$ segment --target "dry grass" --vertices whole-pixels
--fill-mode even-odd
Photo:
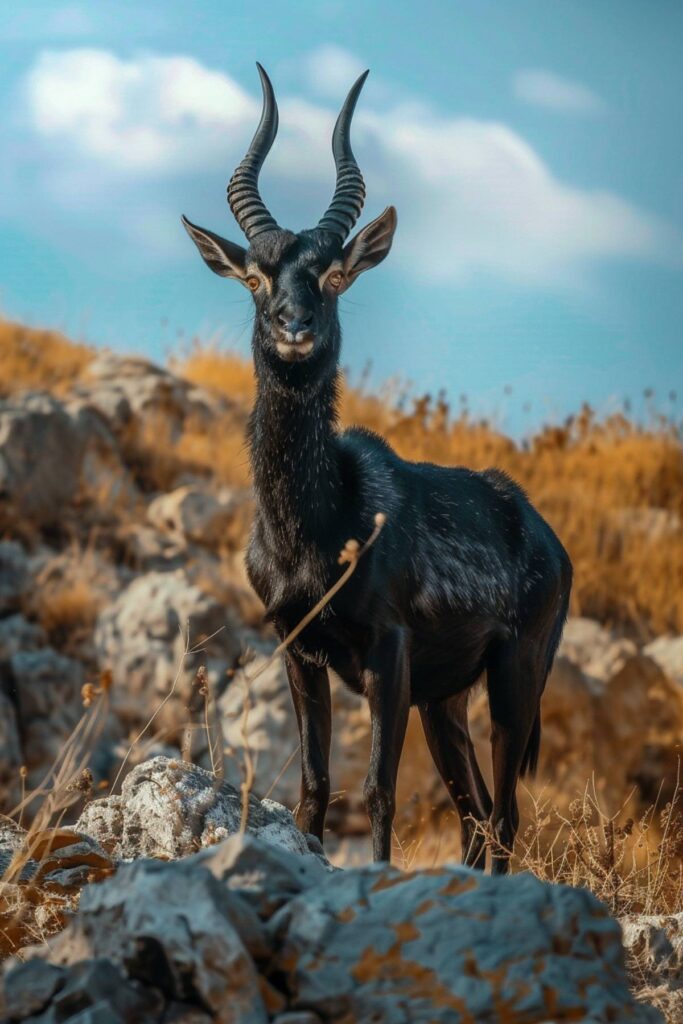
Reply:
[[[0,321],[0,397],[6,396],[15,391],[26,389],[47,390],[57,393],[63,392],[81,375],[94,356],[93,350],[86,346],[73,343],[58,332],[52,331],[38,331],[18,324]]]
[[[43,627],[51,644],[55,647],[68,653],[77,654],[82,644],[90,636],[103,601],[101,567],[92,548],[82,549],[74,543],[69,549],[49,560],[38,574],[36,583],[25,604],[25,612]]]
[[[94,849],[83,851],[79,836],[70,829],[62,827],[63,819],[73,805],[79,802],[91,781],[88,765],[93,748],[106,722],[111,677],[104,673],[97,685],[87,683],[83,691],[84,712],[39,786],[26,795],[8,818],[0,818],[0,827],[11,832],[30,809],[32,820],[0,876],[0,961],[28,944],[41,942],[64,926],[69,915],[77,905],[80,886],[51,881],[49,873],[75,867],[85,868],[93,881],[103,878],[113,870],[112,862]]]
[[[520,834],[515,857],[516,870],[530,871],[542,880],[588,888],[618,917],[634,914],[659,915],[683,912],[683,820],[677,787],[675,798],[660,809],[655,804],[635,819],[622,808],[610,815],[602,805],[594,786],[590,782],[581,796],[571,802],[567,815],[551,807],[548,801],[534,801],[534,810],[527,825]]]
[[[534,813],[518,840],[515,858],[516,870],[529,871],[544,881],[588,888],[608,907],[614,916],[679,914],[683,912],[683,824],[678,784],[672,800],[660,809],[655,804],[634,820],[622,808],[615,814],[606,813],[591,782],[580,798],[571,802],[567,816],[551,808],[547,802],[534,801]],[[627,953],[627,967],[634,996],[644,1003],[656,1006],[669,1024],[680,1024],[683,999],[666,984],[664,976],[653,975],[651,965],[643,964],[634,950]]]
[[[122,439],[123,458],[137,485],[144,494],[172,490],[183,475],[211,478],[223,483],[242,488],[249,485],[249,469],[244,437],[246,410],[240,407],[232,409],[208,424],[197,418],[188,418],[180,435],[174,438],[168,421],[164,416],[148,418],[141,427],[131,427]]]
[[[343,424],[359,423],[383,434],[403,457],[479,469],[494,465],[508,471],[527,491],[565,543],[576,567],[572,612],[595,618],[643,638],[667,632],[683,632],[683,460],[680,428],[652,411],[645,425],[622,413],[599,419],[588,406],[562,424],[544,427],[523,442],[515,442],[485,421],[472,419],[463,397],[455,411],[443,397],[412,400],[397,387],[386,389],[382,395],[369,395],[363,387],[343,387],[341,411]],[[244,440],[247,413],[255,392],[251,361],[212,345],[195,343],[189,355],[173,364],[190,381],[229,396],[230,408],[213,423],[189,422],[179,437],[170,437],[168,424],[147,424],[143,433],[130,438],[124,454],[142,491],[168,490],[185,472],[210,476],[224,483],[244,488],[250,478]],[[89,348],[73,344],[55,332],[38,332],[13,324],[0,324],[0,394],[28,386],[63,391],[81,375],[94,354]]]
[[[377,396],[345,384],[340,412],[344,425],[359,423],[379,432],[406,458],[481,469],[496,464],[520,482],[563,539],[576,568],[572,612],[590,616],[642,638],[665,632],[683,632],[683,450],[680,426],[652,414],[645,425],[622,413],[600,418],[587,406],[563,424],[545,427],[521,443],[513,440],[488,423],[473,419],[463,400],[454,411],[443,398],[414,400],[396,388]],[[679,800],[637,816],[624,807],[615,815],[606,811],[592,785],[565,812],[544,799],[532,796],[513,863],[515,870],[528,870],[546,880],[587,886],[617,914],[682,912],[683,908],[681,869],[683,834]],[[142,432],[126,440],[124,454],[143,493],[171,489],[187,471],[241,487],[248,483],[248,465],[244,447],[245,419],[255,391],[251,361],[199,344],[175,369],[194,383],[226,394],[231,406],[214,423],[188,422],[179,437],[171,437],[167,423],[148,423]],[[0,324],[0,396],[22,388],[41,388],[63,393],[83,373],[94,353],[52,332],[37,332],[10,324]],[[81,568],[67,573],[47,572],[32,612],[58,647],[91,628],[97,601],[97,567],[80,556]],[[411,832],[398,843],[398,859],[408,866],[436,863],[454,857],[452,814],[438,822],[426,807],[422,835]],[[212,583],[227,600],[241,590],[241,584],[225,584],[222,571]],[[65,788],[60,775],[49,819],[59,818]],[[67,751],[70,785],[82,760]],[[4,893],[9,905],[16,892],[6,878]],[[38,814],[34,839],[46,820]],[[259,608],[250,608],[256,622]]]
[[[252,363],[236,353],[223,350],[217,345],[210,343],[205,345],[195,340],[187,356],[173,360],[171,368],[192,382],[203,387],[209,386],[231,397],[243,400],[251,404],[255,395],[255,381]]]
[[[560,426],[546,426],[524,442],[515,442],[484,421],[473,420],[464,404],[455,413],[443,397],[434,402],[427,396],[410,402],[395,389],[380,397],[345,385],[340,409],[344,425],[361,424],[383,434],[403,457],[477,469],[495,466],[509,472],[525,489],[562,538],[576,567],[572,611],[624,629],[643,639],[666,632],[683,632],[683,449],[680,429],[667,419],[652,415],[645,426],[620,413],[601,419],[587,406]],[[234,400],[252,401],[253,386],[250,363],[231,353],[223,355],[215,348],[196,349],[178,369],[190,379],[206,387],[218,388]],[[217,467],[219,475],[229,483],[244,481],[245,463],[232,425],[229,454]],[[195,435],[192,440],[193,458],[214,465],[216,445],[212,436]],[[401,410],[404,404],[412,404],[410,411]]]

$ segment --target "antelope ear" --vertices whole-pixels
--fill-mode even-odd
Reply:
[[[227,240],[206,229],[201,228],[188,221],[183,215],[181,219],[184,226],[190,236],[195,243],[203,259],[212,271],[222,277],[234,278],[243,282],[246,275],[245,267],[246,251],[242,246]]]
[[[363,272],[379,264],[388,254],[391,248],[393,237],[397,224],[397,213],[394,207],[390,206],[378,217],[356,234],[344,247],[343,254],[344,273],[349,285]]]

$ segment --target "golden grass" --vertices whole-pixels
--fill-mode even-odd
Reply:
[[[80,646],[90,636],[102,604],[102,593],[99,566],[92,549],[81,550],[75,543],[65,552],[50,559],[38,574],[35,587],[27,600],[25,609],[29,616],[39,622],[46,632],[50,643],[60,650],[77,654]]]
[[[600,420],[588,406],[559,426],[546,426],[524,442],[516,442],[484,422],[473,420],[465,407],[455,414],[445,400],[416,399],[407,413],[396,402],[344,385],[340,413],[344,425],[361,424],[382,434],[404,458],[482,469],[494,465],[506,471],[524,487],[566,545],[575,567],[572,613],[596,618],[645,638],[666,632],[683,632],[683,450],[680,431],[661,417],[643,426],[619,413]],[[252,399],[253,385],[250,362],[230,353],[223,355],[215,348],[197,349],[177,369],[195,383],[220,390],[246,407]],[[196,461],[215,466],[219,477],[230,483],[243,483],[247,467],[234,421],[224,432],[218,424],[210,433],[194,433],[188,450]],[[221,438],[228,438],[224,454],[219,456]]]
[[[0,321],[0,397],[4,397],[16,391],[26,389],[48,390],[57,393],[64,391],[80,376],[94,357],[94,351],[89,347],[72,342],[56,331],[39,331],[14,323]]]
[[[573,559],[575,570],[572,611],[637,634],[640,639],[667,632],[683,632],[683,451],[680,430],[664,419],[653,417],[645,426],[621,414],[599,419],[587,405],[562,425],[546,426],[523,442],[514,441],[484,421],[474,420],[462,402],[455,412],[442,397],[435,401],[426,396],[410,402],[395,389],[379,396],[345,384],[342,392],[341,415],[343,424],[360,424],[382,433],[403,457],[477,469],[497,465],[521,484],[558,533]],[[167,424],[149,424],[125,444],[125,455],[143,492],[171,489],[184,471],[209,476],[229,485],[245,487],[250,479],[244,437],[247,415],[255,392],[252,361],[214,346],[195,343],[189,355],[174,362],[174,369],[198,385],[221,392],[231,400],[225,413],[209,424],[189,421],[179,437],[171,438]],[[94,353],[54,332],[35,331],[13,324],[0,324],[0,394],[28,386],[63,391],[83,372]]]
[[[190,381],[203,387],[209,386],[235,399],[252,403],[255,393],[255,381],[253,367],[250,361],[234,352],[222,350],[218,345],[211,343],[205,345],[195,340],[188,356],[182,359],[173,359],[171,368]]]

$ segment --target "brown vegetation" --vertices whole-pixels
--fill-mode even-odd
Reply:
[[[59,393],[82,374],[94,355],[93,350],[88,347],[72,342],[56,331],[37,331],[19,324],[0,321],[0,398],[19,390],[30,389],[50,390]]]
[[[44,565],[37,577],[37,587],[26,601],[28,615],[42,626],[53,646],[67,653],[76,652],[92,630],[102,603],[100,580],[101,568],[96,559],[93,548],[82,551],[75,543],[67,552],[52,558]]]
[[[471,416],[464,401],[457,412],[441,397],[435,401],[426,396],[409,401],[406,394],[380,397],[347,385],[342,391],[342,423],[358,423],[380,432],[403,457],[479,469],[495,464],[521,483],[564,541],[576,568],[572,613],[593,617],[643,638],[667,632],[683,632],[683,451],[680,427],[665,417],[652,416],[643,424],[620,412],[601,419],[587,405],[560,425],[548,425],[522,441],[516,441]],[[196,342],[188,357],[174,362],[174,369],[196,384],[222,392],[232,400],[221,421],[187,423],[180,438],[170,439],[167,426],[131,440],[129,456],[140,480],[151,490],[168,488],[184,468],[213,475],[223,482],[242,487],[248,482],[248,462],[244,445],[244,428],[255,385],[250,360]],[[62,390],[85,372],[93,352],[52,332],[37,332],[12,324],[0,324],[0,379],[4,393],[24,387]]]
[[[600,419],[587,406],[560,426],[546,426],[521,442],[472,417],[463,401],[455,413],[446,401],[387,392],[382,398],[345,384],[340,412],[344,424],[358,423],[382,433],[403,457],[475,468],[497,465],[519,480],[556,529],[571,554],[576,572],[573,613],[587,615],[643,639],[662,632],[683,632],[683,452],[680,428],[660,416],[643,424],[620,414]],[[683,828],[677,799],[662,812],[634,813],[632,805],[611,819],[593,793],[564,810],[572,795],[565,794],[559,811],[533,800],[517,854],[517,866],[548,879],[589,886],[620,914],[632,909],[653,913],[683,909],[680,867]],[[237,355],[199,344],[173,368],[195,384],[222,392],[230,400],[221,416],[208,421],[186,420],[180,436],[171,437],[168,423],[150,424],[124,442],[125,462],[143,492],[168,491],[187,470],[242,488],[249,480],[243,433],[254,390],[251,362]],[[102,591],[101,562],[96,561],[86,542],[46,564],[28,615],[42,625],[54,645],[62,650],[91,629]],[[0,323],[0,395],[24,388],[63,392],[85,374],[94,352],[53,332],[37,332],[15,325]],[[432,863],[455,855],[448,837],[458,833],[450,819],[435,828],[435,817],[426,810],[424,835],[404,831],[397,856],[407,863]],[[256,626],[261,616],[241,574],[233,551],[225,551],[216,562],[216,572],[202,584],[241,611],[243,619]]]
[[[342,401],[342,423],[363,425],[381,433],[403,457],[481,469],[495,464],[522,484],[565,543],[576,569],[572,613],[592,617],[645,638],[665,631],[683,632],[683,451],[679,427],[661,416],[643,425],[620,413],[601,419],[587,406],[560,426],[547,426],[519,443],[472,417],[464,405],[456,414],[443,398],[434,401],[427,396],[412,401],[412,411],[403,412],[398,401],[371,396],[362,389],[344,386]],[[248,405],[254,389],[249,363],[230,353],[199,347],[177,368],[194,382],[219,389]],[[233,434],[226,430],[230,458],[216,458],[221,442],[221,430],[192,436],[193,459],[214,466],[227,482],[244,482],[245,457],[235,458],[236,440]]]

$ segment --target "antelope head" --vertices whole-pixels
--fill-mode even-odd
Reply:
[[[396,211],[392,206],[347,241],[363,207],[366,186],[350,145],[350,128],[355,106],[368,73],[362,74],[350,90],[335,124],[332,143],[336,172],[336,185],[332,201],[316,227],[295,233],[279,226],[262,200],[258,186],[259,173],[278,131],[278,112],[272,85],[261,64],[257,64],[263,92],[263,107],[260,122],[248,150],[229,182],[227,193],[230,208],[247,240],[246,248],[181,218],[185,227],[209,268],[220,276],[235,279],[251,292],[255,307],[254,355],[276,372],[287,373],[287,364],[309,363],[320,369],[336,363],[339,354],[338,299],[363,272],[380,263],[389,253],[397,221]]]

